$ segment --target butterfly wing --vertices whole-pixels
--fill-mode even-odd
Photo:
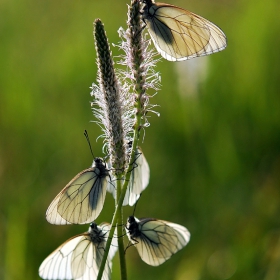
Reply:
[[[208,55],[225,49],[226,45],[226,37],[222,30],[214,24],[200,16],[175,6],[161,3],[153,3],[149,8],[147,5],[144,9],[143,17],[148,26],[148,30],[156,48],[161,55],[166,59],[170,61],[180,61],[200,56]]]
[[[136,153],[135,167],[132,171],[131,178],[129,183],[129,187],[130,187],[132,193],[139,194],[141,194],[144,189],[146,188],[149,182],[150,175],[150,171],[148,163],[140,147],[138,147]],[[133,206],[136,201],[134,203],[129,205]]]
[[[163,221],[165,224],[173,229],[177,235],[178,238],[177,249],[178,250],[182,249],[185,245],[186,246],[190,239],[190,232],[184,227],[178,224],[173,223],[165,221]]]
[[[118,242],[117,233],[117,229],[116,227],[112,240],[108,256],[109,261],[110,260],[112,260],[114,256],[118,249]],[[104,223],[106,222],[99,224],[99,229],[101,229],[104,234],[104,239],[107,243],[108,236],[111,226],[109,223]]]
[[[149,166],[145,157],[144,156],[143,152],[141,151],[140,147],[138,147],[136,153],[136,159],[134,165],[136,166],[132,169],[130,179],[125,196],[123,203],[123,206],[128,205],[132,206],[135,204],[143,190],[146,188],[149,182],[150,175],[150,171]],[[113,195],[115,199],[115,191],[116,187],[115,185],[115,181],[108,183],[107,190],[113,194]]]
[[[174,254],[181,249],[188,243],[189,239],[189,233],[187,229],[179,225],[155,219],[147,218],[139,221],[138,226],[140,234],[137,236],[129,236],[130,240],[135,246],[142,260],[148,264],[153,266],[157,266],[161,264],[170,258]]]
[[[98,226],[92,222],[87,235],[87,240],[82,240],[76,247],[73,253],[71,267],[72,272],[73,270],[73,276],[75,280],[81,280],[96,279],[98,275],[100,266],[104,255],[106,243],[108,238],[108,234],[111,226],[107,223],[103,223]],[[111,279],[112,259],[117,250],[117,244],[116,238],[113,238],[108,256],[105,265],[102,276],[102,280],[107,280]]]
[[[140,196],[141,195],[137,194],[131,192],[131,189],[128,185],[127,189],[123,202],[123,206],[130,205],[132,206],[137,201]],[[108,192],[112,193],[112,194],[115,200],[116,196],[116,181],[112,181],[111,184],[108,184],[107,189]],[[121,181],[124,182],[124,180]]]
[[[77,280],[96,279],[97,277],[104,253],[106,243],[103,241],[97,244],[92,243],[90,239],[85,239],[81,241],[75,249],[72,256],[71,269],[74,279]],[[111,271],[111,267],[110,265],[111,261],[107,261],[103,273],[102,280],[106,280],[110,279]]]
[[[44,260],[39,269],[39,274],[41,278],[50,280],[59,279],[70,279],[81,280],[96,279],[103,256],[108,234],[110,227],[109,223],[104,223],[97,227],[97,231],[92,233],[87,232],[76,236],[68,240],[59,247]],[[113,240],[111,247],[103,273],[102,280],[109,280],[111,276],[112,259],[117,249],[116,241]]]
[[[95,166],[81,172],[72,179],[67,185],[56,197],[50,205],[47,211],[46,218],[51,224],[82,224],[89,223],[96,219],[102,210],[105,198],[108,179],[107,173]]]
[[[57,206],[61,197],[62,190],[55,198],[51,203],[48,208],[46,214],[46,218],[49,223],[59,225],[72,224],[66,220],[58,213]]]
[[[61,279],[73,279],[73,274],[71,269],[71,263],[73,252],[78,244],[85,239],[83,234],[74,237],[68,240],[59,247],[44,260],[41,265],[39,269],[39,276],[44,279],[52,280]]]

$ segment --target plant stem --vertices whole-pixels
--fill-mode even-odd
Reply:
[[[126,280],[127,278],[125,256],[121,224],[123,224],[122,207],[125,196],[130,179],[131,173],[134,167],[135,159],[135,154],[138,146],[139,134],[142,127],[142,118],[145,114],[145,110],[144,110],[146,98],[145,94],[146,90],[145,85],[144,87],[146,76],[146,69],[142,67],[143,59],[144,61],[143,50],[143,46],[142,31],[140,15],[140,3],[136,0],[132,0],[131,4],[131,8],[129,11],[128,27],[131,38],[130,43],[130,48],[132,60],[132,71],[134,74],[134,91],[136,95],[134,106],[136,112],[135,116],[133,142],[128,167],[124,172],[117,174],[116,206],[111,225],[102,261],[99,270],[97,280],[101,280],[110,247],[114,233],[115,228],[117,225],[119,251],[121,271],[121,280]],[[121,186],[121,181],[124,184]]]
[[[123,226],[123,208],[120,208],[120,211],[117,212],[117,236],[119,237],[118,240],[119,258],[120,262],[121,278],[122,280],[126,280],[127,278],[126,265],[125,254],[123,238],[123,230],[122,232]],[[120,177],[118,181],[117,179],[117,187],[116,198],[115,202],[117,207],[118,202],[121,192],[121,183],[122,181]]]
[[[141,116],[140,114],[136,114],[136,119],[134,133],[133,147],[129,164],[129,169],[126,173],[123,186],[122,185],[120,196],[117,204],[115,210],[111,224],[111,228],[109,232],[108,239],[105,248],[105,250],[102,261],[100,266],[98,275],[97,280],[101,280],[103,272],[106,262],[111,244],[114,233],[114,230],[116,226],[121,224],[118,224],[118,220],[121,214],[122,206],[124,198],[126,193],[130,178],[131,172],[130,172],[133,168],[135,157],[136,148],[138,144],[139,132],[138,132],[140,127],[141,121]],[[121,278],[121,280],[125,280],[127,279],[126,272],[126,267],[125,260],[124,263],[120,265],[122,270],[121,277],[125,277],[126,278]],[[120,259],[123,258],[124,260],[124,254],[125,256],[123,244],[122,230],[120,235],[119,236],[119,231],[117,228],[119,239],[121,239],[122,245],[121,243],[122,249],[122,257],[120,254]],[[140,102],[137,102],[138,106],[141,106]],[[119,182],[123,181],[119,180]],[[122,262],[121,259],[120,262]]]

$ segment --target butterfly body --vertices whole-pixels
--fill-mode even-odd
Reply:
[[[151,0],[143,0],[144,5],[142,17],[148,28],[149,33],[154,44],[159,53],[166,59],[172,61],[180,61],[192,58],[211,54],[223,50],[226,46],[226,37],[221,29],[211,22],[196,14],[176,6],[164,3],[154,2]]]
[[[139,230],[139,226],[137,221],[136,221],[134,216],[130,216],[128,219],[128,227],[127,229],[132,240],[133,239],[138,238],[140,235],[141,237],[141,231]]]
[[[91,223],[90,226],[88,233],[89,233],[90,238],[92,242],[98,244],[102,243],[103,240],[104,242],[105,237],[107,232],[103,233],[103,232],[95,223]]]

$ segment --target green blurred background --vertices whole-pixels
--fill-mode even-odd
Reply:
[[[221,53],[180,63],[161,61],[156,69],[162,74],[162,89],[150,102],[161,105],[157,109],[161,117],[152,114],[142,147],[151,169],[150,184],[138,204],[135,215],[139,217],[154,217],[179,223],[186,226],[192,234],[190,244],[161,266],[153,268],[143,263],[133,247],[126,252],[129,279],[197,280],[228,279],[244,280],[253,279],[275,280],[280,279],[280,89],[279,81],[280,49],[279,0],[237,0],[191,1],[175,0],[171,3],[202,15],[222,28],[228,37],[228,48]],[[92,31],[92,22],[99,17],[104,23],[110,42],[115,44],[119,41],[117,29],[126,24],[127,2],[122,0],[84,1],[69,1],[2,0],[0,6],[0,142],[0,279],[8,280],[39,279],[38,268],[43,259],[59,245],[72,236],[87,230],[87,226],[57,226],[48,224],[45,218],[45,212],[52,199],[78,172],[90,166],[92,157],[82,131],[88,130],[96,156],[102,156],[102,140],[94,141],[101,133],[99,126],[89,121],[95,120],[90,109],[90,85],[96,78],[95,52]],[[105,207],[97,222],[110,221],[114,203],[112,197],[108,193]],[[115,258],[113,270],[113,279],[119,279],[118,259]],[[133,208],[126,207],[126,215],[132,214]],[[112,53],[119,55],[119,50],[115,46]]]

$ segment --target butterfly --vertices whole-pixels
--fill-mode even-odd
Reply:
[[[47,257],[42,263],[39,269],[39,276],[44,279],[54,280],[61,279],[61,280],[70,279],[81,280],[96,279],[103,256],[106,243],[108,237],[108,233],[110,229],[110,224],[106,223],[102,223],[98,227],[96,223],[91,223],[88,232],[83,233],[75,236],[66,241]],[[102,280],[109,280],[111,277],[112,259],[117,250],[117,243],[116,238],[113,238],[109,253],[103,273]]]
[[[153,266],[157,266],[161,264],[170,258],[174,254],[185,246],[186,246],[190,239],[190,234],[188,230],[184,227],[180,225],[173,223],[161,220],[150,218],[140,219],[140,220],[133,216],[129,216],[126,226],[126,232],[128,237],[130,241],[136,248],[142,260],[148,264]]]
[[[46,212],[46,218],[49,223],[58,225],[69,224],[82,224],[89,223],[96,219],[100,213],[103,207],[106,194],[107,185],[110,178],[109,171],[101,158],[95,158],[91,167],[81,172],[74,177],[55,198],[51,203]]]
[[[227,44],[225,35],[221,29],[211,22],[196,14],[176,6],[163,3],[157,3],[152,0],[138,0],[144,4],[142,17],[148,28],[148,31],[157,50],[164,58],[170,61],[180,61],[192,58],[211,54],[225,49]]]
[[[127,189],[123,203],[124,206],[127,205],[133,206],[136,202],[140,196],[142,192],[147,186],[149,182],[150,175],[150,171],[149,166],[145,157],[140,147],[138,147],[135,154],[135,158],[134,167],[131,171],[130,181],[129,181]],[[115,192],[116,187],[113,181],[112,184],[108,184],[107,188],[108,192],[112,193],[115,199]]]

